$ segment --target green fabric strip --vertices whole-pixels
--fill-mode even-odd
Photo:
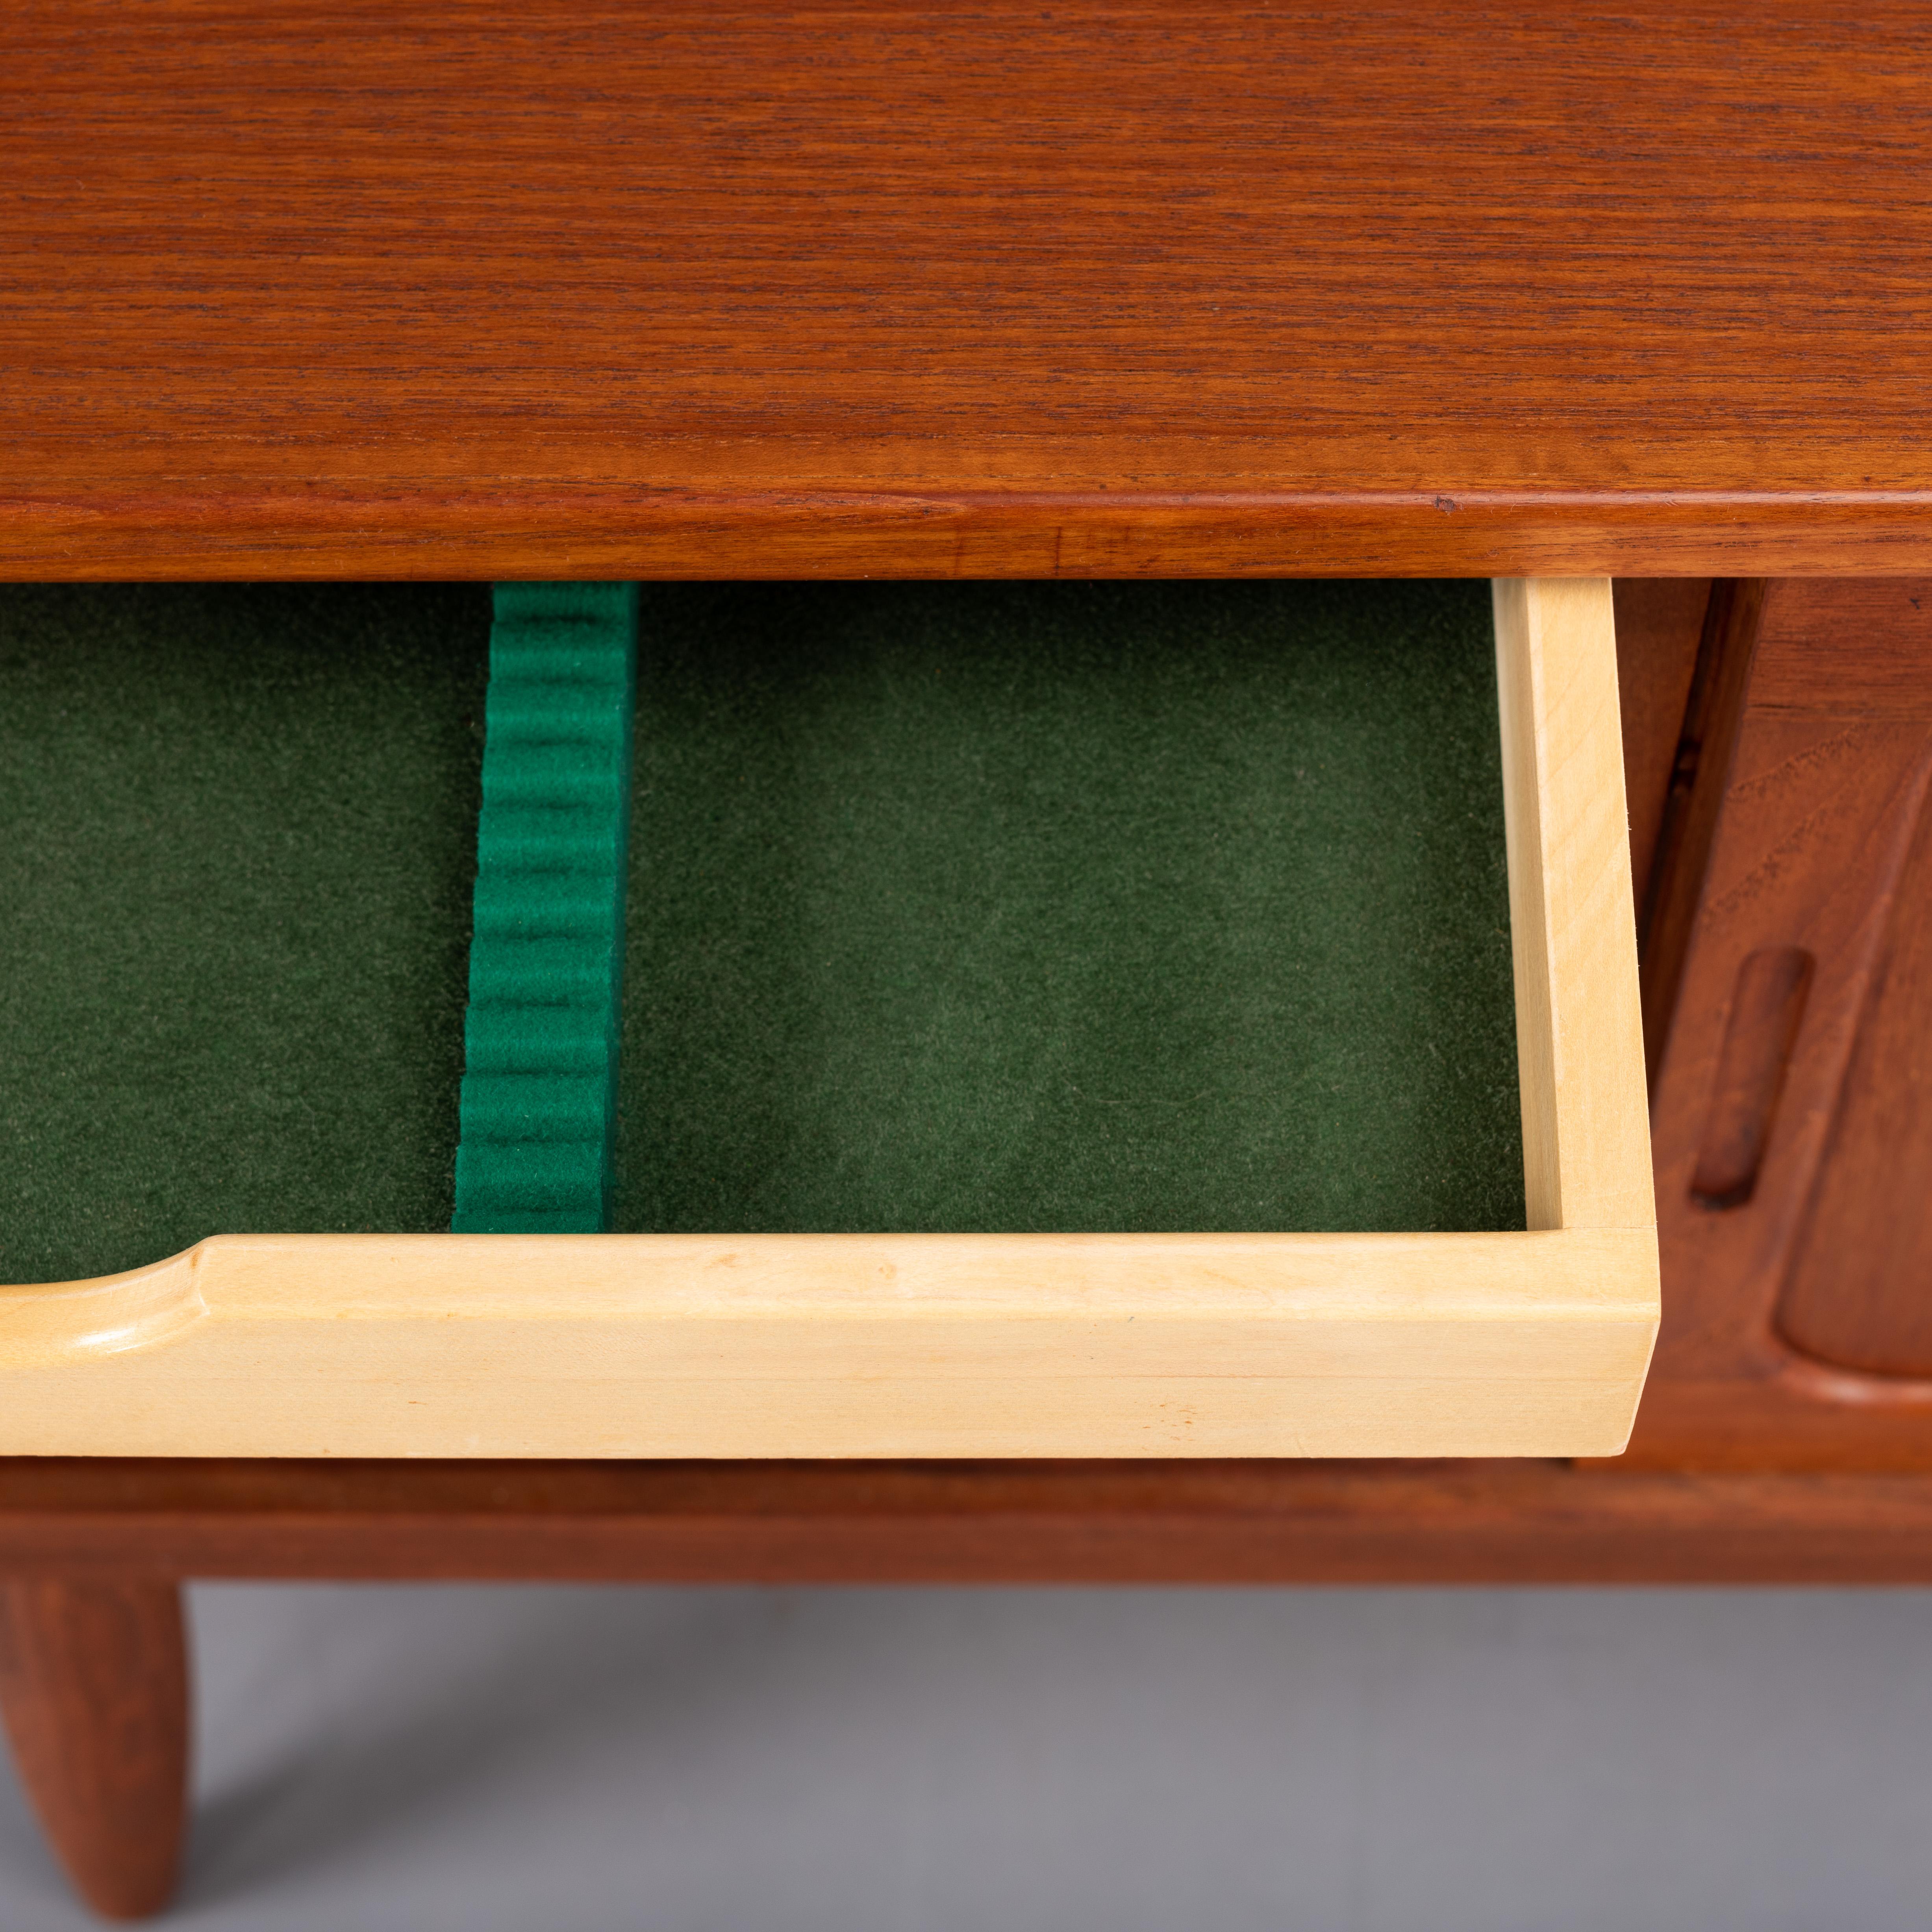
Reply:
[[[636,587],[628,584],[500,584],[495,587],[453,1228],[458,1232],[590,1232],[610,1226],[637,622]]]

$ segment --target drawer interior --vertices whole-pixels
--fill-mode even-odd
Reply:
[[[616,1203],[619,1228],[683,1231],[1490,1229],[1522,1226],[1522,1161],[1492,634],[1487,585],[1474,583],[698,585],[646,590],[642,612]]]
[[[649,585],[643,590],[614,1228],[620,1232],[1496,1230],[1525,1225],[1495,667],[1487,586],[1475,583]],[[0,1178],[0,1280],[71,1280],[140,1265],[218,1232],[431,1232],[450,1225],[490,620],[484,586],[14,586],[0,592],[1,1046],[9,1160]]]

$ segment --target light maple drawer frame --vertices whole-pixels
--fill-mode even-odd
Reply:
[[[1528,1222],[1525,1232],[1436,1234],[217,1236],[164,1263],[90,1282],[0,1289],[0,1454],[251,1456],[700,1457],[1587,1455],[1616,1453],[1628,1438],[1659,1318],[1657,1262],[1610,580],[1498,580],[1494,595]]]

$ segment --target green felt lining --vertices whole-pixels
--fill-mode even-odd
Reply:
[[[644,593],[616,1226],[684,1230],[1481,1229],[1522,1226],[1522,1170],[1493,646],[1486,586],[1476,583],[646,586]]]
[[[84,1279],[153,1262],[220,1231],[434,1232],[449,1225],[490,604],[479,586],[333,585],[0,586],[0,1281]]]
[[[468,1232],[597,1232],[609,1224],[636,638],[636,590],[630,584],[499,584],[493,628],[453,1229]]]
[[[649,586],[644,589],[613,1226],[622,1228],[1520,1226],[1521,1178],[1492,649],[1480,584]],[[477,586],[6,586],[0,603],[0,1280],[71,1280],[139,1265],[221,1230],[429,1232],[452,1225],[491,605]]]

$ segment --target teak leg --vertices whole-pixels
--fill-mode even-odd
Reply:
[[[52,1843],[80,1894],[95,1910],[112,1918],[136,1918],[158,1911],[169,1899],[175,1880],[185,1814],[189,1726],[188,1672],[180,1588],[171,1582],[68,1582],[36,1580],[0,1585],[0,1706],[20,1776]]]

